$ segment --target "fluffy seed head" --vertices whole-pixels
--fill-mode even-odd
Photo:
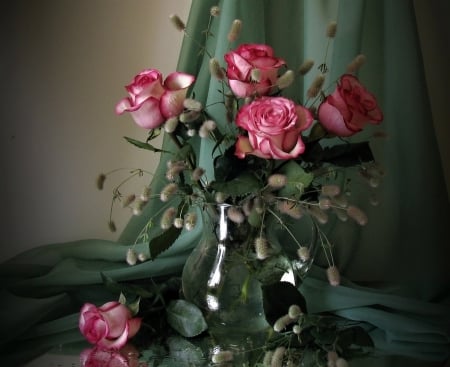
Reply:
[[[331,21],[327,26],[326,32],[326,36],[330,38],[334,38],[336,34],[337,28],[337,22],[335,21]]]
[[[333,204],[334,205],[344,209],[348,207],[348,199],[346,195],[344,194],[341,194],[331,197],[331,200]]]
[[[227,214],[229,219],[233,222],[239,224],[244,222],[245,218],[245,217],[243,213],[238,207],[232,206],[228,208]]]
[[[254,243],[256,255],[258,260],[263,260],[269,257],[270,253],[270,247],[268,242],[266,238],[264,237],[257,237]]]
[[[333,266],[328,267],[326,271],[327,277],[330,285],[334,286],[338,286],[340,283],[340,274],[338,269],[335,265],[331,265]]]
[[[226,75],[223,69],[220,65],[218,60],[215,58],[211,58],[209,61],[209,69],[212,76],[219,80],[224,80],[226,76]]]
[[[285,175],[281,174],[272,174],[272,175],[268,177],[268,186],[276,190],[282,188],[286,185],[287,181],[287,177]]]
[[[274,351],[271,361],[271,367],[282,367],[282,364],[283,358],[286,352],[286,348],[283,346],[278,346]]]
[[[345,209],[332,207],[332,209],[335,214],[340,221],[345,222],[348,220],[348,216]]]
[[[338,185],[330,184],[328,185],[322,185],[321,190],[321,194],[327,196],[333,197],[339,195],[341,191],[339,186]]]
[[[295,78],[295,75],[293,71],[291,70],[287,70],[284,74],[279,77],[276,82],[277,87],[282,90],[290,86],[293,82]]]
[[[320,74],[316,76],[311,85],[308,89],[307,92],[307,96],[308,98],[312,98],[316,97],[319,93],[325,80],[325,76],[322,74]]]
[[[275,322],[273,328],[275,332],[280,332],[284,330],[289,324],[293,322],[293,319],[289,317],[290,316],[286,314],[278,318]]]
[[[278,200],[276,204],[277,208],[280,212],[289,216],[295,219],[300,219],[303,215],[304,214],[302,209],[300,206],[293,203],[287,200]]]
[[[160,200],[164,202],[166,202],[176,193],[178,189],[178,185],[175,183],[169,183],[169,184],[165,186],[162,190],[160,194]]]
[[[360,225],[363,226],[367,224],[368,220],[367,215],[359,208],[353,205],[351,205],[346,209],[347,215]]]
[[[170,117],[164,124],[164,130],[168,133],[172,133],[176,130],[179,121],[177,116],[173,116],[175,117]]]
[[[302,262],[305,262],[309,260],[310,258],[310,252],[309,248],[305,246],[301,246],[297,251],[297,254],[299,258]]]
[[[136,198],[136,196],[135,194],[131,194],[126,196],[122,203],[122,207],[124,208],[128,207],[131,203],[133,203]]]
[[[135,265],[137,261],[137,256],[135,250],[131,248],[130,247],[127,251],[126,256],[126,262],[131,266]]]
[[[331,200],[327,197],[320,197],[318,202],[320,210],[326,210],[330,209],[331,205]]]
[[[253,82],[260,82],[261,80],[261,70],[257,68],[253,68],[251,71],[250,77]]]
[[[229,42],[234,42],[239,36],[241,32],[242,26],[242,21],[238,19],[235,19],[232,24],[229,32],[227,38]]]
[[[143,202],[147,202],[150,198],[151,192],[151,190],[150,186],[145,186],[142,191],[140,198]]]
[[[142,211],[146,203],[147,202],[145,202],[141,200],[135,200],[134,205],[132,209],[133,215],[137,216],[143,213],[142,212]]]
[[[170,228],[173,224],[176,214],[176,209],[172,207],[168,207],[164,212],[161,218],[160,225],[161,229],[165,230]]]
[[[178,217],[176,218],[175,218],[173,223],[174,227],[179,228],[177,229],[183,228],[184,224],[183,218]]]
[[[186,98],[183,102],[184,109],[185,108],[189,110],[198,111],[198,112],[202,110],[203,107],[201,102],[191,98]]]
[[[186,27],[184,23],[179,17],[178,15],[174,14],[173,14],[169,16],[169,18],[174,27],[179,31],[184,31]]]
[[[311,206],[308,208],[308,212],[321,224],[326,224],[328,221],[328,214],[319,207],[317,206]]]
[[[176,179],[179,175],[185,168],[184,166],[179,165],[175,165],[167,170],[166,172],[166,176],[167,180],[172,181],[176,180]]]
[[[109,222],[108,220],[108,227],[111,232],[116,232],[116,226],[114,221],[110,220]]]
[[[210,9],[210,15],[214,17],[216,17],[220,15],[220,10],[219,6],[212,6]]]
[[[98,190],[102,190],[104,186],[104,183],[106,179],[106,175],[102,173],[98,175],[96,179],[96,186]]]
[[[205,171],[203,168],[199,167],[198,167],[194,169],[191,175],[192,180],[194,181],[198,181],[204,175]]]
[[[221,192],[216,192],[215,195],[215,199],[216,203],[220,204],[225,202],[225,201],[228,197],[225,193]]]
[[[307,74],[310,71],[314,64],[314,61],[310,59],[307,59],[301,64],[298,70],[299,74],[303,76]]]
[[[200,112],[195,110],[187,110],[189,111],[182,112],[179,116],[179,121],[183,123],[188,123],[192,122],[196,120],[200,117]]]
[[[288,314],[291,319],[296,320],[302,315],[302,311],[300,307],[299,306],[294,304],[289,307]]]
[[[140,252],[137,256],[137,257],[140,262],[144,262],[144,261],[148,260],[149,256],[148,258],[148,255],[142,252]]]
[[[190,231],[195,228],[195,226],[197,222],[197,217],[196,213],[192,212],[188,213],[187,213],[184,218],[184,228],[188,231]]]
[[[361,54],[359,55],[358,55],[348,64],[347,68],[347,72],[350,73],[354,73],[359,70],[360,67],[365,63],[366,59],[365,55]]]

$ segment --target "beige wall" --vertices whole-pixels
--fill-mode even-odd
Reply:
[[[1,157],[0,190],[2,198],[1,223],[1,260],[37,245],[88,238],[116,239],[117,234],[111,234],[107,227],[112,186],[107,184],[104,192],[97,191],[94,182],[99,172],[121,167],[143,167],[152,170],[158,159],[150,153],[136,150],[121,138],[125,135],[144,140],[147,133],[135,126],[129,115],[119,116],[114,115],[114,104],[126,94],[123,88],[137,72],[146,67],[158,68],[165,74],[174,71],[183,34],[176,31],[168,21],[168,15],[176,13],[186,20],[191,0],[135,0],[131,1],[109,0],[42,0],[36,1],[16,0],[10,5],[3,5],[2,57],[0,75],[2,81],[1,136]],[[120,232],[130,213],[118,207],[115,217]]]

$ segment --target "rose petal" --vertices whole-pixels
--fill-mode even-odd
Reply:
[[[129,336],[129,330],[128,323],[126,323],[122,333],[117,337],[114,339],[102,338],[102,339],[98,341],[97,345],[102,348],[107,349],[112,349],[117,350],[121,348],[125,345],[128,340]]]
[[[140,105],[138,109],[134,110],[129,110],[136,124],[146,129],[153,129],[158,127],[164,122],[164,118],[160,111],[159,104],[161,103],[156,99],[151,97]]]
[[[128,308],[124,305],[120,303],[116,305],[111,307],[103,307],[99,309],[101,314],[109,328],[109,331],[107,335],[108,338],[116,338],[123,334],[124,331],[127,326],[128,321],[131,317],[131,314]]]
[[[351,136],[356,132],[347,128],[343,117],[339,110],[326,101],[320,105],[318,112],[319,120],[323,127],[328,131],[339,136]]]
[[[129,330],[128,334],[128,338],[131,338],[135,336],[139,330],[141,326],[142,322],[142,318],[133,318],[129,320],[128,321]]]
[[[172,91],[166,90],[164,94],[161,97],[159,104],[159,108],[162,115],[166,119],[178,115],[182,112],[184,108],[183,103],[185,99],[187,90],[185,88],[180,90],[176,90]]]
[[[244,136],[238,136],[237,140],[235,144],[235,154],[238,158],[242,159],[246,157],[245,156],[253,151],[253,147],[252,147],[248,138]]]
[[[189,74],[180,72],[176,72],[169,74],[166,78],[164,82],[164,88],[170,90],[174,90],[185,89],[189,87],[194,83],[195,79],[195,77]]]

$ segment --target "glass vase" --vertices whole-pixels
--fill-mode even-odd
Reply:
[[[231,349],[235,354],[249,358],[247,350],[257,350],[261,356],[261,348],[273,330],[266,320],[264,312],[262,286],[286,280],[294,285],[299,276],[303,276],[312,262],[313,256],[304,261],[298,258],[296,251],[297,245],[283,241],[284,246],[280,246],[275,239],[271,240],[277,248],[276,253],[264,260],[255,253],[255,242],[257,237],[261,235],[261,228],[252,226],[246,221],[238,223],[230,218],[229,211],[232,207],[227,204],[209,206],[203,213],[203,236],[185,263],[182,276],[182,285],[184,297],[201,308],[207,322],[209,333],[217,343],[218,348]],[[286,234],[275,228],[270,233],[280,235]],[[315,244],[315,237],[310,235],[309,244]],[[315,253],[311,247],[310,254]]]

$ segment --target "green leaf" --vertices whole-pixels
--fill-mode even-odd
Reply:
[[[262,188],[262,184],[255,176],[250,173],[246,172],[229,181],[219,182],[212,182],[211,187],[215,190],[229,195],[234,197],[243,195],[251,193],[258,191]]]
[[[181,228],[177,228],[173,226],[171,227],[152,239],[149,243],[149,247],[150,255],[151,259],[153,260],[160,254],[168,249],[175,241],[179,236],[182,230]]]
[[[170,248],[179,236],[183,228],[177,228],[173,226],[163,232],[159,235],[152,238],[149,243],[149,250],[151,259],[153,260],[160,254]],[[179,204],[177,212],[177,217],[182,217],[186,211],[189,207],[183,200]]]
[[[184,300],[174,300],[176,301],[171,301],[167,307],[167,320],[170,325],[184,337],[193,337],[198,335],[207,329],[207,325],[200,309],[193,304]]]
[[[375,160],[368,142],[364,141],[365,142],[353,143],[349,143],[336,145],[329,147],[324,148],[323,153],[322,160],[325,162],[331,163],[339,166],[346,167],[358,165],[362,162],[370,162]]]
[[[207,361],[201,348],[191,343],[185,339],[180,337],[170,337],[167,342],[169,348],[171,361],[175,364],[167,364],[167,367],[171,366],[176,367],[189,367],[194,366],[198,367],[206,365]]]
[[[287,178],[287,182],[286,186],[279,191],[280,196],[290,197],[295,196],[299,196],[304,193],[305,188],[309,186],[314,178],[313,174],[307,172],[298,164],[293,161],[289,161],[280,169],[280,173],[284,174]]]
[[[143,149],[155,152],[163,152],[168,153],[167,151],[160,149],[156,148],[150,144],[146,142],[139,141],[129,137],[124,137],[126,141],[137,147]]]

